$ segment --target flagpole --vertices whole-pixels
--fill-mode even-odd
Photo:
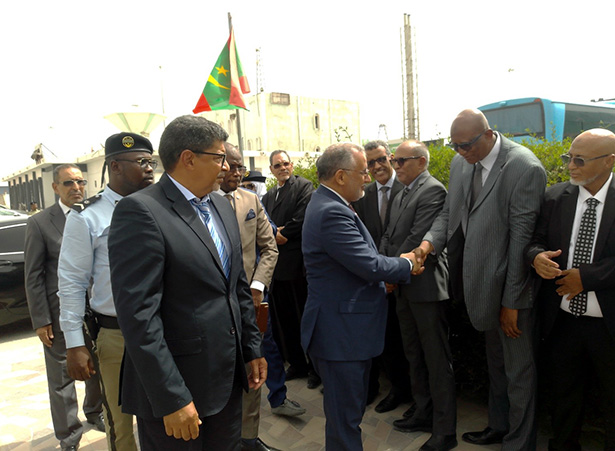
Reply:
[[[240,109],[235,109],[236,113],[235,113],[237,125],[238,141],[238,147],[243,160],[243,153],[244,155],[243,148],[243,144],[241,128],[240,113]],[[228,12],[229,33],[229,35],[232,30],[232,17],[230,12]]]

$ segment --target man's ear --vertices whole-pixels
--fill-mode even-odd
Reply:
[[[177,164],[181,164],[185,169],[192,170],[194,167],[195,160],[196,156],[193,152],[187,149],[185,149],[180,155]]]

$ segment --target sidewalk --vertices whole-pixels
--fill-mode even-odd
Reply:
[[[42,345],[27,321],[16,326],[0,327],[0,451],[44,451],[60,449],[58,441],[54,437],[50,414]],[[267,389],[263,389],[263,401],[261,411],[260,438],[269,445],[284,450],[320,451],[324,449],[324,429],[325,421],[320,390],[307,390],[305,378],[288,382],[288,397],[300,403],[308,411],[305,415],[294,418],[286,418],[273,415],[266,400]],[[388,393],[384,381],[377,401],[368,407],[362,424],[365,451],[404,451],[417,450],[430,437],[428,433],[402,433],[392,429],[392,422],[401,417],[408,406],[404,404],[391,412],[379,414],[373,410],[377,402]],[[474,446],[461,441],[461,434],[468,431],[482,430],[486,425],[487,408],[483,403],[458,398],[458,429],[459,451],[500,450],[500,445],[484,446]],[[105,436],[86,423],[82,412],[79,412],[86,428],[79,448],[84,451],[107,450]],[[591,431],[583,434],[583,450],[602,450],[600,433]],[[547,450],[548,432],[542,424],[539,430],[538,450]],[[79,400],[84,398],[84,382],[77,382]]]

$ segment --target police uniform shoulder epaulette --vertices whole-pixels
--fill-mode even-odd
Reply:
[[[102,198],[102,194],[100,193],[96,195],[87,199],[80,203],[77,203],[73,204],[72,208],[76,211],[80,213],[86,209],[88,207],[95,203],[100,199]]]

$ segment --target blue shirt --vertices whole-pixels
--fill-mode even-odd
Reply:
[[[73,212],[67,216],[58,265],[58,280],[60,304],[60,325],[65,337],[67,349],[85,345],[82,328],[85,311],[85,293],[91,285],[90,306],[96,313],[117,317],[113,299],[111,285],[107,243],[110,224],[115,206],[122,197],[107,186],[97,201],[79,213]]]

